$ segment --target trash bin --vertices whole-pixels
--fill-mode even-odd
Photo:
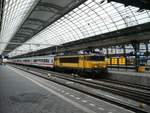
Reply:
[[[139,66],[138,69],[139,74],[140,73],[144,73],[145,71],[145,66]]]

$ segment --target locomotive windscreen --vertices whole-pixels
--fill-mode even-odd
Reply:
[[[60,58],[60,63],[79,63],[79,57],[71,57],[69,58]]]

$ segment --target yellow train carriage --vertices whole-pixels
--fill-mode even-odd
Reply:
[[[105,58],[104,56],[96,55],[73,55],[71,56],[56,56],[54,60],[54,67],[57,69],[61,69],[70,70],[76,72],[90,72],[94,73],[105,72],[107,71],[107,61],[106,63]]]

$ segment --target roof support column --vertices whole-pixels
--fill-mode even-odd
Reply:
[[[121,46],[123,47],[123,54],[125,58],[126,56],[126,45]]]
[[[149,55],[149,49],[148,44],[150,43],[145,43],[146,51],[146,57],[150,56]]]
[[[123,55],[125,59],[125,60],[126,72],[128,68],[127,65],[128,67],[127,60],[127,54],[126,49],[126,45],[124,45],[126,44],[122,45],[123,51]]]
[[[114,46],[115,56],[117,56],[117,46]]]
[[[109,48],[107,46],[106,51],[106,56],[108,59],[109,55]]]
[[[135,58],[135,64],[136,70],[138,73],[138,69],[140,65],[140,43],[136,41],[134,41],[133,40],[132,45],[134,49],[135,54],[134,52]]]

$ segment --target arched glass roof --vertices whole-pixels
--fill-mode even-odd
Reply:
[[[145,23],[150,22],[150,12],[149,10],[141,11],[143,12],[138,12],[138,8],[137,8],[130,6],[126,7],[122,4],[114,2],[107,3],[106,1],[102,3],[102,0],[87,0],[87,1],[64,16],[60,19],[49,26],[29,40],[27,43],[46,44],[44,45],[39,46],[35,45],[31,45],[29,48],[29,45],[23,45],[19,47],[9,54],[9,55],[13,56],[14,55],[18,55],[32,51],[34,51],[54,45],[58,45],[63,44],[67,42],[73,41],[101,34],[110,32],[137,25]],[[20,50],[22,50],[22,52],[16,52]]]
[[[15,34],[20,27],[21,24],[29,13],[32,8],[34,7],[35,3],[36,0],[5,0],[5,6],[3,12],[3,16],[1,32],[0,37],[1,37],[0,40],[3,42],[9,42],[10,40]],[[0,44],[0,49],[1,47],[0,54],[3,51],[7,44],[8,43],[2,43],[4,44]]]

